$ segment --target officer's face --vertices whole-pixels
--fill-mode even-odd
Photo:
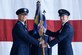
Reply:
[[[61,22],[65,23],[68,19],[68,16],[66,15],[62,15],[64,16],[60,16],[60,18]]]
[[[22,13],[18,15],[19,20],[23,21],[24,23],[26,20],[27,19],[25,14],[23,13]]]

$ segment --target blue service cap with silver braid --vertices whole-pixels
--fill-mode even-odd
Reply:
[[[22,13],[24,13],[26,16],[29,12],[30,11],[26,8],[21,8],[17,10],[16,13],[18,15]]]
[[[67,15],[68,17],[70,14],[70,12],[64,9],[60,9],[58,10],[59,16]]]

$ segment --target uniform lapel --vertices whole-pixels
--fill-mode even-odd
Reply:
[[[62,26],[59,32],[60,33],[61,33],[64,26]]]
[[[27,27],[28,26],[24,25],[23,24],[25,31],[28,31]]]
[[[64,27],[67,23],[70,23],[68,22],[67,22],[63,25],[62,26],[59,32],[60,33],[61,33]]]
[[[28,31],[26,24],[23,24],[23,23],[19,21],[18,20],[19,24],[20,22],[23,27],[25,31]]]

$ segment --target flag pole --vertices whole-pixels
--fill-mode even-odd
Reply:
[[[38,5],[40,10],[39,11],[41,12],[41,5],[40,0],[37,0],[37,7]],[[45,55],[45,48],[43,47],[43,43],[42,45],[42,55]],[[40,17],[42,18],[42,14],[40,13]],[[44,40],[42,36],[41,35],[42,39],[43,40]],[[40,23],[41,23],[41,22],[40,21]]]
[[[43,50],[42,54],[45,55],[45,49],[46,48],[42,47],[42,52]],[[44,16],[46,12],[46,11],[44,9],[43,14]],[[44,37],[44,32],[43,35]],[[43,18],[42,17],[42,19],[43,19]],[[43,39],[43,38],[42,37],[42,39]],[[42,46],[43,46],[43,45],[42,44]]]

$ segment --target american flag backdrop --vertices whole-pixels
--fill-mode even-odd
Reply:
[[[74,29],[74,34],[72,42],[72,44],[74,55],[82,55],[82,0],[40,0],[41,2],[41,11],[46,10],[46,14],[45,14],[47,22],[47,29],[48,29],[52,31],[57,31],[60,27],[61,23],[60,25],[60,22],[58,14],[58,10],[63,8],[64,9],[68,10],[71,14],[69,18],[70,22]],[[37,0],[0,0],[0,55],[9,55],[10,53],[10,52],[12,45],[13,42],[11,41],[13,40],[12,37],[12,29],[17,20],[17,16],[15,12],[16,12],[17,9],[22,8],[24,7],[29,9],[29,13],[27,17],[28,20],[27,21],[28,29],[31,30],[34,28],[34,19],[36,8],[36,4]],[[52,55],[56,55],[58,54],[57,51],[58,53],[57,43],[52,49]]]

